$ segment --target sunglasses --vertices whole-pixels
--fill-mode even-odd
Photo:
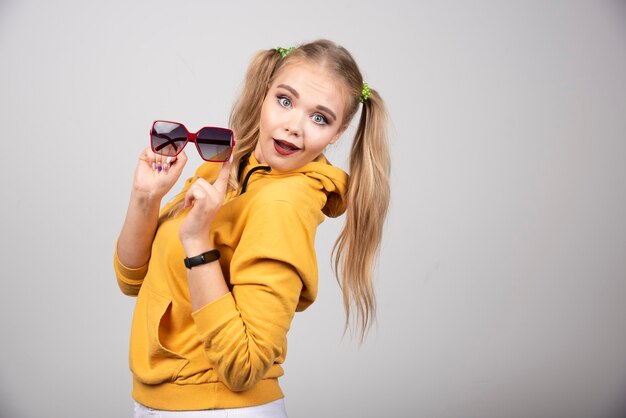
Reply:
[[[195,133],[190,133],[183,124],[176,122],[158,120],[153,123],[150,133],[151,148],[154,153],[164,156],[168,156],[172,157],[178,155],[190,141],[195,143],[197,149],[202,159],[211,162],[224,162],[230,159],[235,143],[233,131],[229,129],[217,127],[204,127]]]

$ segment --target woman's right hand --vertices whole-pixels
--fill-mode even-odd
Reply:
[[[137,268],[145,265],[150,258],[153,240],[158,226],[158,220],[161,200],[178,180],[187,161],[186,155],[182,152],[175,158],[164,157],[153,153],[151,148],[145,148],[141,154],[135,172],[131,197],[125,221],[118,239],[117,252],[120,262],[130,268]]]
[[[180,176],[187,161],[187,157],[183,150],[177,157],[165,157],[154,153],[149,146],[141,153],[134,177],[133,191],[146,195],[152,199],[161,200],[177,181]]]

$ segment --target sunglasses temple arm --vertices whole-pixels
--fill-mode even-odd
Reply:
[[[168,140],[167,141],[161,144],[156,146],[154,149],[155,151],[159,151],[167,146],[171,145],[178,153],[178,149],[176,145],[176,141],[171,139],[170,138],[161,136],[157,134],[152,134],[155,136],[159,138],[165,138]]]

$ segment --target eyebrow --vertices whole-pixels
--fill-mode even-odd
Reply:
[[[298,92],[295,89],[288,85],[282,84],[280,84],[276,87],[281,87],[289,91],[297,98],[299,98],[300,97]]]
[[[315,107],[318,109],[324,111],[330,115],[336,122],[337,118],[334,112],[327,107],[325,106],[319,105]]]
[[[298,92],[292,87],[288,85],[284,84],[280,84],[276,86],[278,87],[276,88],[283,88],[287,90],[295,96],[296,98],[300,98],[300,96]],[[335,114],[332,110],[327,107],[322,105],[317,105],[316,108],[327,113],[328,113],[336,122],[337,118]]]

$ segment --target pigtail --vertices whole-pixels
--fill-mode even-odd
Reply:
[[[348,186],[346,223],[333,248],[334,269],[343,294],[343,299],[346,316],[346,329],[350,326],[351,308],[356,307],[356,316],[355,320],[360,332],[360,338],[362,342],[376,314],[376,307],[373,283],[373,271],[378,254],[382,237],[384,223],[390,199],[390,187],[389,182],[390,160],[386,129],[386,113],[383,101],[375,90],[371,90],[371,95],[363,104],[360,120],[352,145],[350,156],[350,174]]]
[[[281,54],[275,49],[258,52],[248,67],[242,91],[231,112],[229,124],[235,135],[237,144],[233,154],[233,161],[229,181],[230,187],[237,188],[239,179],[237,177],[238,166],[242,158],[254,150],[258,139],[261,108],[269,85],[273,75],[281,62]]]

